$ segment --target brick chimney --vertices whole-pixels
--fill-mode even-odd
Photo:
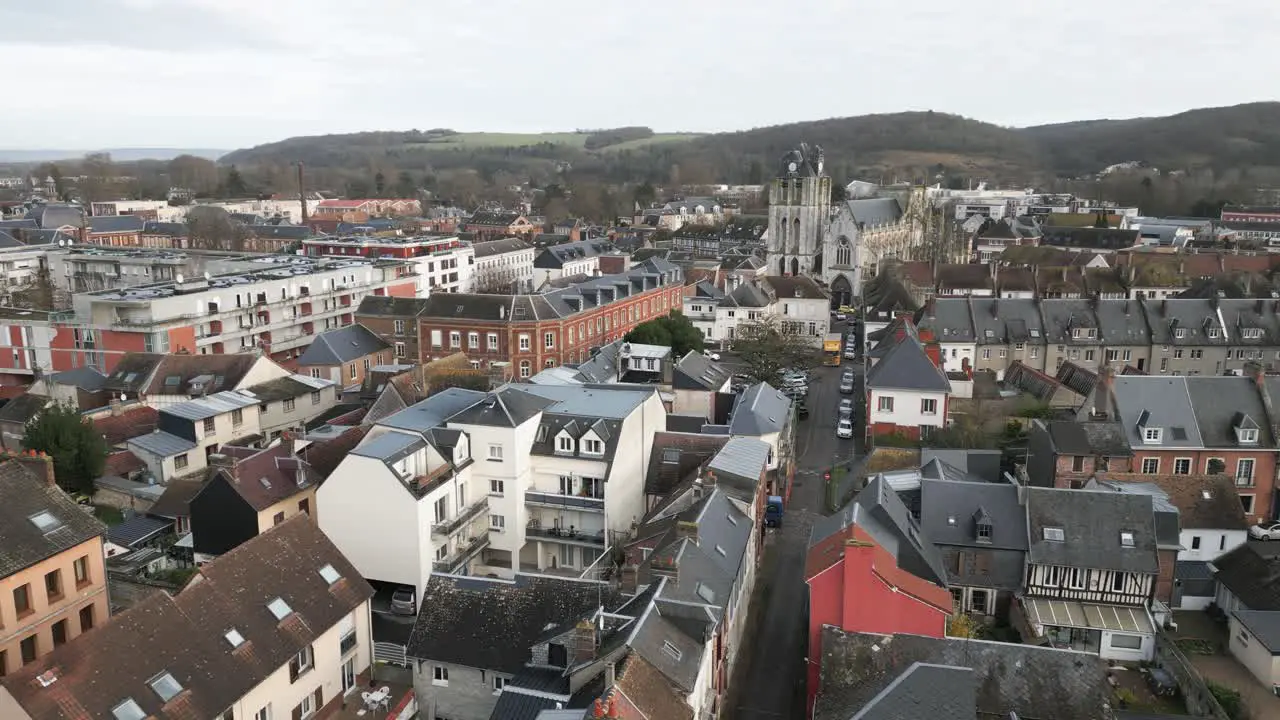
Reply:
[[[1090,420],[1106,420],[1110,417],[1112,386],[1114,375],[1114,369],[1108,365],[1104,365],[1099,369],[1094,391],[1093,406],[1090,413]]]
[[[627,564],[622,567],[620,571],[620,591],[627,594],[636,594],[638,583],[638,569],[636,565],[632,564]]]
[[[284,449],[291,455],[295,453],[295,438],[293,432],[289,430],[286,430],[281,432],[279,446]]]
[[[585,619],[576,624],[574,631],[573,660],[574,665],[595,660],[597,651],[597,630],[595,625],[592,621]]]
[[[16,455],[15,459],[38,478],[42,479],[47,485],[52,487],[56,486],[56,480],[53,459],[42,452],[28,450]]]

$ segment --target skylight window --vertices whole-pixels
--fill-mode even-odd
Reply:
[[[678,661],[682,658],[682,651],[669,641],[664,641],[662,648],[665,653],[666,653],[674,659]]]
[[[327,564],[319,569],[319,573],[328,585],[331,585],[339,580],[341,577],[340,573],[330,564]]]
[[[245,639],[241,633],[235,628],[230,628],[223,636],[233,649],[240,647],[245,641]]]
[[[136,702],[131,698],[127,698],[111,710],[114,720],[144,720],[147,716]]]
[[[720,545],[716,545],[715,550],[718,554],[722,556],[726,556],[726,552],[724,548]]]
[[[663,463],[678,463],[680,458],[681,452],[677,449],[663,449]]]
[[[734,516],[730,514],[726,514],[726,519],[731,525],[735,526],[738,524],[738,520]]]
[[[1120,533],[1120,541],[1122,546],[1125,547],[1131,548],[1135,546],[1134,534],[1132,532],[1124,531]]]
[[[696,594],[706,602],[709,603],[713,603],[715,599],[715,592],[708,586],[702,583],[698,583],[696,587]]]
[[[41,532],[46,534],[55,530],[62,526],[62,522],[58,518],[48,511],[41,511],[29,517],[30,520]]]
[[[278,597],[268,603],[267,607],[277,620],[282,620],[287,617],[293,612],[290,606],[282,598]]]
[[[1063,529],[1058,527],[1045,527],[1043,530],[1043,536],[1046,541],[1059,542],[1065,542],[1065,535]]]
[[[163,702],[168,702],[180,693],[183,689],[181,685],[171,674],[166,671],[149,681],[149,685],[153,689]]]

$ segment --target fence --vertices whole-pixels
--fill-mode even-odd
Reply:
[[[374,658],[375,662],[382,662],[394,664],[404,667],[408,666],[406,651],[406,646],[394,643],[374,642]]]

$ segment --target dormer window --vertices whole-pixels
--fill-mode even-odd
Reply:
[[[1262,330],[1258,328],[1245,328],[1241,330],[1243,339],[1260,339],[1262,336]]]
[[[603,443],[597,439],[585,438],[582,442],[582,453],[592,455],[603,455]]]
[[[1184,328],[1177,328],[1174,332],[1175,338],[1185,338],[1188,331]]]
[[[991,523],[979,522],[976,527],[977,541],[981,543],[988,543],[992,542],[992,533],[993,529]]]
[[[1143,428],[1143,442],[1149,444],[1159,444],[1162,439],[1162,428]]]
[[[1207,329],[1207,334],[1210,339],[1216,339],[1220,337],[1220,329],[1215,327],[1211,327]]]
[[[1239,444],[1256,444],[1258,440],[1258,430],[1250,428],[1237,428],[1236,432]]]
[[[561,435],[557,437],[557,446],[556,451],[562,453],[572,453],[574,450],[574,444],[573,439],[567,435]]]

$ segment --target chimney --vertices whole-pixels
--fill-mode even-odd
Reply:
[[[573,661],[575,665],[592,661],[596,659],[596,653],[597,633],[595,624],[590,619],[584,619],[575,626],[574,633],[574,648]]]
[[[699,526],[697,522],[691,521],[678,521],[676,527],[677,538],[686,538],[691,539],[697,544],[698,538]]]
[[[208,466],[211,471],[219,468],[228,470],[228,474],[238,483],[239,479],[237,469],[238,459],[232,456],[219,453],[214,453],[208,456]]]
[[[1161,300],[1160,311],[1161,315],[1165,315],[1167,312],[1167,298]]]
[[[306,195],[304,181],[304,164],[301,162],[297,162],[297,174],[299,198],[301,205],[301,225],[305,227],[308,223],[308,212]]]
[[[280,436],[279,446],[284,449],[291,455],[293,455],[295,451],[295,438],[293,432],[289,430],[283,430]]]
[[[26,450],[14,458],[38,478],[42,479],[49,487],[56,487],[56,478],[53,460],[43,452],[39,452],[32,450]]]
[[[1245,364],[1244,369],[1247,376],[1252,378],[1259,389],[1263,388],[1265,377],[1265,372],[1261,363],[1250,361]]]
[[[1094,391],[1093,406],[1090,415],[1090,420],[1105,420],[1109,419],[1110,400],[1114,371],[1110,365],[1104,364],[1099,370]]]
[[[621,568],[620,575],[620,591],[626,594],[635,594],[638,586],[638,569],[636,565],[632,564],[626,564]]]

